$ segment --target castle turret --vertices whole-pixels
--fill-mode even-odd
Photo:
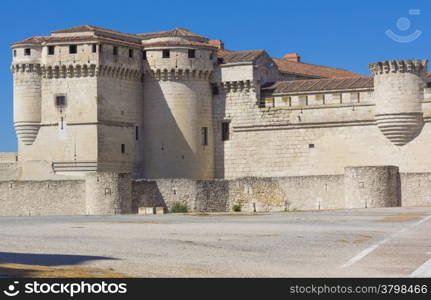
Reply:
[[[210,178],[214,176],[214,154],[212,136],[212,93],[210,79],[212,74],[215,57],[214,52],[216,48],[208,43],[208,39],[183,29],[176,29],[171,31],[152,34],[142,35],[144,51],[144,132],[144,178],[167,178],[182,177],[199,179],[204,178]]]
[[[422,108],[423,92],[427,70],[427,60],[396,60],[392,61],[377,62],[369,64],[370,69],[374,75],[374,96],[376,100],[375,118],[378,126],[382,133],[394,144],[398,146],[403,146],[419,135],[424,125]]]
[[[41,67],[40,63],[41,55],[41,48],[40,44],[29,41],[28,43],[22,43],[12,46],[13,56],[13,62],[11,68],[13,73],[14,85],[14,126],[19,140],[25,145],[31,145],[35,140],[39,130],[41,119]]]

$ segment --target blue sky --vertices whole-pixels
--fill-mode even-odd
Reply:
[[[241,0],[195,1],[186,0],[178,1],[116,1],[106,0],[102,1],[78,0],[69,1],[27,0],[1,0],[0,8],[0,152],[16,151],[16,141],[12,117],[12,76],[9,70],[11,59],[9,44],[33,35],[48,35],[49,31],[84,24],[89,24],[131,33],[159,31],[182,27],[213,39],[223,39],[226,49],[239,50],[264,49],[274,57],[281,57],[286,53],[296,52],[301,55],[302,61],[348,69],[363,74],[368,74],[367,63],[374,61],[392,59],[430,58],[431,18],[431,0],[403,1],[370,0],[352,1],[299,1],[285,0],[245,1]],[[385,31],[390,30],[402,37],[408,36],[418,30],[422,31],[418,39],[407,43],[399,43],[386,36]],[[411,9],[419,9],[421,14],[408,14]]]

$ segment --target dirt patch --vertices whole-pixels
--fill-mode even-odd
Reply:
[[[372,238],[372,236],[366,235],[359,235],[353,239],[343,239],[337,240],[338,243],[342,243],[357,244],[361,244],[367,241]]]
[[[268,215],[265,213],[194,213],[190,214],[187,214],[191,216],[196,216],[201,217],[199,216],[217,217],[233,216],[237,217],[258,216]]]
[[[395,215],[389,216],[387,216],[377,221],[383,222],[387,222],[410,221],[421,219],[420,218],[425,216],[425,214],[424,213],[416,212],[402,212],[404,213],[399,213]]]
[[[172,223],[160,221],[100,221],[96,223],[100,223],[117,224],[170,224]]]
[[[116,272],[112,269],[104,269],[82,266],[73,266],[53,267],[36,265],[5,263],[0,263],[0,275],[9,277],[30,278],[72,278],[76,277],[89,278],[122,278],[131,277],[122,273]]]

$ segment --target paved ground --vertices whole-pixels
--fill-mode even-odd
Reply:
[[[266,215],[216,216],[170,215],[141,216],[135,215],[104,217],[75,216],[71,217],[0,217],[0,276],[8,273],[7,265],[37,265],[58,268],[83,266],[132,276],[155,277],[297,277],[328,277],[350,276],[369,277],[380,276],[391,277],[424,276],[431,277],[431,208],[396,208],[275,213]]]

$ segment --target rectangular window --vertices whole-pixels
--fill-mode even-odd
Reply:
[[[13,56],[16,57],[17,51],[15,50],[13,50]]]
[[[144,51],[143,50],[142,55],[143,60],[146,60],[147,58],[147,53],[148,52]]]
[[[230,126],[230,122],[222,122],[222,128],[221,126],[222,134],[222,141],[226,141],[229,140],[229,134]]]
[[[213,82],[212,87],[212,93],[213,95],[217,95],[219,94],[219,90],[217,84],[214,84]]]
[[[97,44],[92,44],[92,53],[96,53],[97,51]]]
[[[201,145],[205,145],[204,146],[208,145],[208,127],[202,127],[201,130]]]
[[[66,96],[62,95],[57,95],[55,99],[55,103],[57,107],[64,107],[66,104]]]
[[[162,57],[165,58],[170,58],[170,50],[166,49],[164,51],[163,49]]]
[[[116,56],[118,55],[118,47],[117,46],[113,46],[113,55]]]
[[[188,58],[195,58],[195,50],[193,49],[189,49],[188,52]]]
[[[24,51],[24,55],[26,56],[30,56],[31,54],[31,49],[29,48],[25,48]]]
[[[99,44],[99,53],[102,53],[102,44]]]
[[[55,53],[55,46],[48,46],[48,55],[54,55]]]
[[[125,144],[121,144],[121,153],[123,153],[124,155],[125,151]]]
[[[129,49],[129,58],[133,58],[133,49]]]
[[[284,96],[286,97],[282,97],[282,101],[283,101],[285,106],[291,106],[291,97],[289,96]]]
[[[135,126],[135,139],[138,140],[139,140],[139,127],[137,126]]]
[[[274,107],[274,98],[272,97],[266,97],[265,100],[265,106],[268,107]]]
[[[69,48],[69,54],[76,54],[77,52],[77,45],[70,45]]]

